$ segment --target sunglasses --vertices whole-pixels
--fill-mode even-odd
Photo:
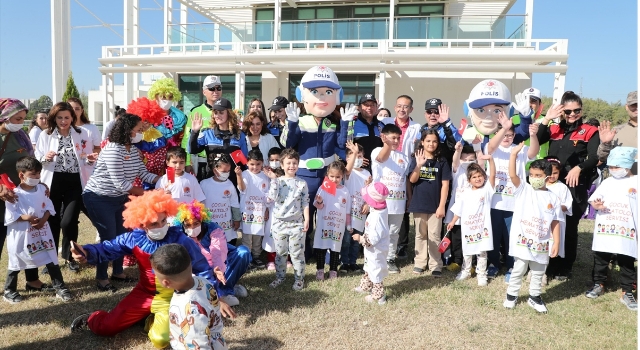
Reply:
[[[214,91],[221,91],[222,89],[222,87],[220,86],[213,86],[215,87],[208,88],[208,90],[213,92]]]
[[[579,115],[580,114],[582,110],[581,108],[577,108],[577,109],[570,110],[572,109],[566,109],[564,110],[564,114],[568,116],[572,114],[573,112],[575,115]]]
[[[430,115],[433,114],[439,114],[439,111],[437,110],[429,109],[431,110],[426,110],[426,114]]]

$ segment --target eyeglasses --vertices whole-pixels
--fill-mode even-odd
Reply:
[[[214,91],[221,91],[222,89],[222,87],[220,86],[213,86],[215,87],[208,88],[208,90],[213,92]]]
[[[425,113],[429,115],[434,114],[438,114],[439,116],[439,111],[434,109],[432,109],[424,111],[427,112]]]
[[[508,134],[504,135],[504,138],[514,138],[515,136],[515,134]]]
[[[577,109],[570,110],[572,109],[566,109],[564,110],[564,114],[568,116],[572,114],[578,115],[580,114],[582,110],[581,108],[577,108]]]

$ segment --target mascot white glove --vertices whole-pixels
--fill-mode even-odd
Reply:
[[[357,116],[358,112],[357,106],[356,105],[347,103],[345,107],[341,107],[340,110],[341,117],[342,121],[353,121],[356,116]]]
[[[513,103],[512,104],[515,110],[518,111],[521,117],[530,117],[532,113],[532,109],[531,109],[529,100],[529,96],[522,93],[519,93],[515,95],[515,102]]]
[[[292,122],[298,122],[299,120],[300,113],[300,109],[295,102],[292,102],[288,104],[289,105],[285,108],[285,112],[287,116],[287,119]]]

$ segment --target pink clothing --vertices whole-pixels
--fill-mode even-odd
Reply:
[[[406,132],[409,127],[411,121],[407,120],[407,123],[403,126],[398,123],[397,118],[395,121],[395,125],[399,127],[400,128],[402,133],[401,134],[399,141],[398,147],[397,147],[396,151],[402,152],[403,150],[403,143]]]
[[[217,265],[223,273],[226,271],[226,265],[225,263],[228,252],[227,242],[224,230],[218,227],[209,232],[209,237],[203,237],[202,241],[193,236],[192,239],[196,242],[211,268],[214,269]],[[208,249],[203,246],[203,240],[205,245],[209,241],[209,245]]]

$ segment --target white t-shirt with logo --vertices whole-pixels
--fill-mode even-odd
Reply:
[[[245,191],[240,191],[240,209],[242,213],[242,233],[247,234],[263,236],[264,232],[265,222],[264,218],[266,209],[266,197],[269,190],[270,179],[264,173],[254,174],[247,170],[243,171],[243,180],[245,187]]]
[[[513,257],[529,261],[535,261],[541,264],[548,264],[551,245],[550,240],[552,236],[551,225],[552,221],[561,219],[561,204],[560,200],[553,192],[546,190],[534,190],[531,185],[522,180],[519,187],[514,191],[515,202],[510,233],[510,237],[509,254]]]
[[[493,156],[496,167],[495,194],[492,199],[492,208],[507,211],[513,212],[515,207],[515,187],[511,181],[509,174],[509,164],[511,149],[517,145],[512,145],[507,148],[500,146],[494,151]],[[529,147],[525,145],[519,153],[516,159],[516,172],[518,177],[524,181],[526,178],[526,164],[529,160],[527,154]],[[485,148],[484,153],[487,154],[488,144]]]
[[[488,180],[483,187],[475,190],[471,188],[467,189],[454,205],[452,206],[451,211],[460,217],[462,245],[464,255],[474,255],[493,250],[492,228],[490,215],[491,203],[491,198],[494,194],[494,190]]]
[[[205,202],[206,207],[210,209],[212,213],[212,221],[216,223],[224,230],[227,241],[237,238],[237,232],[233,229],[233,225],[231,208],[234,207],[239,209],[239,202],[237,193],[231,181],[227,180],[220,182],[216,181],[212,178],[207,178],[200,183],[202,189],[206,197]]]
[[[560,200],[560,204],[565,206],[567,208],[567,212],[561,211],[561,215],[559,219],[560,223],[561,237],[558,254],[561,258],[565,256],[565,243],[566,221],[566,215],[572,215],[572,208],[573,198],[568,187],[563,183],[559,181],[553,184],[546,184],[547,189],[557,195]],[[550,247],[554,243],[552,238],[550,241]]]
[[[405,212],[407,197],[407,190],[406,186],[407,176],[410,171],[408,168],[409,166],[408,158],[403,154],[394,150],[386,161],[379,163],[376,159],[382,148],[378,147],[373,150],[371,154],[372,166],[372,177],[374,182],[380,182],[386,185],[389,191],[389,195],[386,201],[389,215],[400,214],[404,214]]]
[[[463,164],[461,163],[456,171],[453,175],[451,198],[449,202],[449,206],[445,216],[444,223],[450,223],[454,215],[454,214],[451,210],[454,204],[462,198],[466,190],[471,190],[471,186],[467,180],[467,176],[466,171],[469,165],[470,164]],[[454,224],[456,225],[460,225],[460,219]]]
[[[361,214],[361,210],[364,204],[365,204],[361,194],[361,190],[371,175],[366,169],[354,169],[345,181],[345,186],[350,194],[351,206],[351,225],[353,229],[363,233],[366,218],[366,214]]]
[[[632,257],[637,258],[638,245],[637,230],[638,230],[637,221],[638,198],[637,197],[637,176],[632,176],[627,178],[619,179],[611,177],[605,179],[592,195],[589,199],[590,202],[600,198],[603,202],[606,209],[597,211],[595,221],[592,250],[602,252],[621,254]]]
[[[351,204],[349,192],[343,185],[341,188],[336,188],[336,192],[333,196],[320,188],[317,195],[321,196],[324,204],[323,208],[317,210],[316,218],[317,222],[313,246],[314,249],[329,249],[335,252],[341,252],[342,241],[346,227],[346,219],[351,210]]]
[[[172,197],[174,199],[179,203],[190,203],[194,200],[201,202],[205,201],[205,196],[196,177],[194,175],[185,172],[181,177],[176,174],[174,184],[170,183],[166,174],[162,176],[156,184],[156,189],[169,189]]]

